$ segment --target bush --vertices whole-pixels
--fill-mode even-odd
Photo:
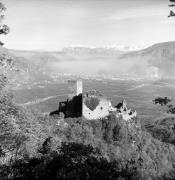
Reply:
[[[157,97],[159,98],[154,98],[156,99],[152,101],[156,104],[161,104],[159,105],[164,106],[168,105],[169,101],[170,102],[172,101],[170,99],[166,97],[162,98],[163,97]]]

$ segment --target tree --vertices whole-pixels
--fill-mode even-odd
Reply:
[[[152,101],[156,104],[158,104],[164,107],[165,107],[166,112],[170,114],[175,114],[175,106],[173,104],[169,104],[172,100],[166,97],[158,97],[156,98]]]
[[[98,149],[90,145],[86,145],[79,143],[69,142],[71,143],[63,143],[58,147],[58,151],[53,151],[48,154],[43,156],[39,158],[37,157],[32,157],[25,161],[21,159],[13,163],[11,171],[12,176],[9,176],[8,167],[4,168],[3,171],[0,171],[0,175],[1,179],[7,179],[7,177],[10,179],[22,179],[20,180],[38,179],[36,180],[45,179],[51,180],[68,179],[86,180],[93,179],[104,179],[108,180],[113,179],[137,179],[137,170],[130,171],[130,169],[123,169],[119,167],[119,161],[113,161],[109,162],[107,159],[102,156]]]
[[[1,71],[0,76],[0,96],[1,98],[1,93],[2,89],[6,86],[7,82],[7,77],[5,76],[5,72],[8,68],[9,67],[12,65],[12,60],[11,58],[7,58],[6,55],[2,55],[0,58],[0,73]],[[4,34],[5,35],[9,33],[9,27],[2,22],[4,18],[4,12],[6,9],[6,8],[3,3],[0,2],[0,35]],[[0,40],[0,46],[4,45],[3,44]]]
[[[0,2],[0,35],[4,34],[4,35],[8,34],[10,29],[9,28],[7,25],[3,24],[3,22],[2,22],[4,18],[4,13],[6,9],[6,8],[3,3]],[[3,46],[4,44],[4,42],[3,44],[0,40],[0,45]]]
[[[175,7],[175,0],[168,0],[172,3],[168,6],[171,7]],[[175,13],[171,10],[168,16],[168,17],[172,17],[175,16]]]
[[[156,98],[152,101],[156,104],[160,104],[162,106],[167,106],[170,101],[171,103],[171,100],[167,97],[158,97]]]

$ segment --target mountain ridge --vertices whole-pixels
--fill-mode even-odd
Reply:
[[[2,53],[8,54],[14,58],[16,62],[23,63],[32,68],[27,70],[28,72],[33,71],[37,69],[38,72],[57,73],[65,73],[81,75],[81,74],[90,75],[109,75],[119,77],[134,77],[144,79],[155,79],[168,78],[173,79],[175,76],[175,41],[169,41],[171,42],[158,43],[146,48],[141,50],[124,52],[116,50],[115,48],[99,48],[77,47],[65,48],[61,51],[31,51],[6,49],[1,47],[0,51],[0,55],[4,54]]]

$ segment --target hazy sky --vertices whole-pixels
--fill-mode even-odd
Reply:
[[[169,11],[168,4],[169,4],[168,0],[2,0],[7,7],[5,23],[9,25],[12,31],[8,35],[3,37],[6,48],[21,49],[57,50],[63,47],[81,45],[95,47],[113,46],[117,45],[134,46],[147,46],[159,42],[175,40],[175,18],[167,18]]]

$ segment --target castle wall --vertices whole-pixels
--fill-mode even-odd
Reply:
[[[83,101],[83,115],[87,120],[91,120],[103,118],[109,115],[110,111],[114,110],[112,108],[111,102],[108,100],[104,98],[99,98],[99,103],[94,110],[89,109],[85,103],[86,98],[84,98]]]

